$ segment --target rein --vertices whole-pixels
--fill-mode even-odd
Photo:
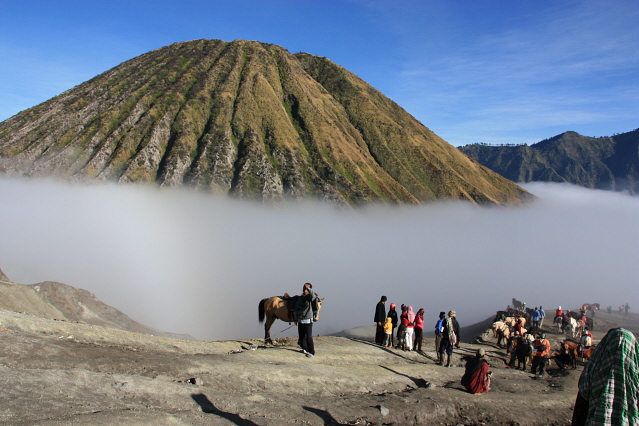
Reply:
[[[283,330],[276,334],[280,334],[295,326],[294,324],[290,326]]]

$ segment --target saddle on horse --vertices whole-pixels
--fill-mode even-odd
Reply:
[[[284,295],[280,298],[286,301],[286,305],[287,309],[290,313],[292,318],[294,318],[293,314],[294,314],[297,302],[297,300],[299,297],[298,295],[292,296],[291,297],[288,293],[284,293]]]

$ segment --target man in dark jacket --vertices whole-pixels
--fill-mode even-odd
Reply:
[[[385,304],[387,300],[387,296],[382,296],[380,302],[377,303],[374,321],[376,325],[375,343],[383,346],[384,338],[384,330],[383,326],[386,321],[386,317]]]

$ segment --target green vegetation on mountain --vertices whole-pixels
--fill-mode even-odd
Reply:
[[[460,148],[462,152],[505,177],[516,182],[544,181],[549,182],[566,182],[585,187],[618,191],[627,191],[633,194],[639,193],[639,129],[610,137],[595,138],[583,136],[573,132],[567,132],[529,146],[524,145],[512,146],[491,146],[479,144],[468,145]]]
[[[57,177],[77,181],[101,180],[150,183],[165,187],[186,185],[210,192],[260,200],[317,198],[347,205],[374,202],[414,204],[439,199],[461,199],[481,203],[518,203],[531,196],[520,187],[466,157],[428,129],[392,101],[353,74],[329,60],[303,53],[293,55],[281,47],[252,41],[198,40],[173,44],[132,59],[60,95],[0,123],[0,173],[8,175]]]

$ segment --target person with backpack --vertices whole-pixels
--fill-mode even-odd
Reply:
[[[444,351],[447,355],[445,367],[451,367],[451,357],[453,353],[453,347],[459,348],[460,343],[459,342],[460,337],[459,330],[460,329],[459,324],[456,319],[456,312],[452,310],[448,312],[448,317],[443,324],[442,339],[440,346],[440,354],[443,363],[443,357]]]
[[[314,357],[315,353],[312,331],[313,322],[317,321],[318,309],[318,298],[312,289],[312,284],[306,283],[303,287],[303,294],[298,299],[298,303],[296,311],[296,320],[295,324],[298,326],[298,330],[300,345],[304,354],[310,358]]]

